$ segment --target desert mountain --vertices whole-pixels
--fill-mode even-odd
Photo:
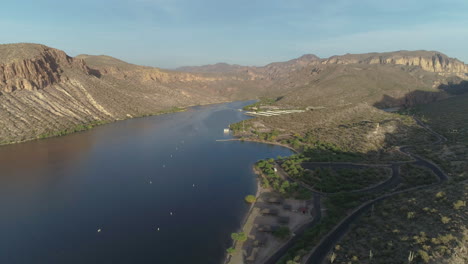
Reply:
[[[348,54],[341,56],[334,56],[327,59],[322,62],[324,64],[389,64],[411,66],[416,66],[426,71],[447,74],[464,74],[468,72],[468,65],[458,60],[436,51],[422,51],[402,51],[382,53],[354,54]]]
[[[248,68],[249,67],[239,65],[235,65],[224,63],[215,63],[217,64],[198,66],[185,66],[174,69],[177,71],[183,72],[204,73],[226,73],[242,71]]]
[[[51,135],[88,123],[117,120],[156,113],[170,108],[262,97],[281,98],[276,104],[291,107],[321,106],[332,107],[365,103],[382,107],[423,103],[446,97],[448,93],[440,90],[460,84],[468,72],[468,66],[459,61],[437,52],[421,51],[407,51],[336,56],[326,59],[321,59],[314,55],[307,55],[285,62],[278,62],[259,67],[220,64],[196,67],[185,67],[175,71],[132,64],[107,56],[80,55],[73,58],[62,51],[38,44],[0,44],[0,142],[7,143]]]
[[[37,44],[10,44],[0,46],[0,130],[0,141],[19,141],[52,134],[87,123],[116,120],[155,113],[175,107],[221,102],[229,99],[215,88],[216,79],[183,73],[173,73],[151,68],[133,65],[108,57],[71,58],[62,51]],[[90,61],[93,68],[88,67],[86,61]]]

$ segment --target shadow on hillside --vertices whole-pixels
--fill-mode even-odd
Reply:
[[[384,108],[397,107],[402,107],[406,108],[415,106],[421,104],[425,104],[433,102],[447,98],[449,96],[455,96],[464,94],[468,92],[468,81],[462,80],[458,78],[454,78],[449,80],[448,80],[447,84],[441,84],[437,87],[439,91],[434,92],[430,91],[424,91],[418,90],[410,92],[403,96],[398,98],[387,95],[384,95],[380,101],[376,102],[373,106],[380,109]]]
[[[89,74],[90,74],[98,78],[100,78],[102,75],[99,70],[94,69],[89,67]]]
[[[326,162],[388,163],[397,161],[402,157],[396,150],[392,150],[391,146],[398,146],[405,145],[414,146],[429,145],[434,144],[435,140],[430,133],[415,126],[402,122],[392,122],[392,126],[396,129],[385,129],[385,122],[379,122],[379,128],[389,132],[383,133],[384,139],[384,143],[382,148],[376,151],[370,151],[361,153],[342,150],[338,147],[331,144],[315,144],[315,148],[304,151],[304,155],[313,159],[313,161]],[[397,184],[402,182],[401,188],[406,188],[428,184],[432,181],[431,178],[425,178],[421,172],[417,172],[419,167],[403,170],[399,167],[396,171],[401,171]],[[302,234],[303,238],[286,255],[285,259],[290,260],[294,258],[304,248],[308,246],[312,247],[316,245],[315,243],[307,244],[307,241],[313,241],[316,234],[312,228]],[[405,220],[407,214],[412,211],[399,208],[406,200],[399,199],[391,206],[400,209],[397,211],[393,210],[386,214],[387,221],[400,221],[400,217],[403,212]],[[421,227],[417,230],[423,232],[427,228],[431,228],[435,230],[446,228],[449,224],[440,222],[438,225],[429,226],[425,225],[426,219],[419,217],[411,220],[412,225]],[[386,254],[393,254],[397,255],[401,249],[391,251],[390,249],[385,252],[372,246],[370,249],[374,252],[376,258],[384,258]],[[344,184],[343,182],[339,182],[323,178],[315,179],[311,177],[301,179],[311,185],[315,180],[319,183]],[[464,225],[451,226],[452,230],[451,234],[458,239],[462,239],[463,229],[467,227]],[[369,230],[380,229],[375,226],[365,226],[359,225],[361,220],[356,220],[357,226],[351,227],[350,231],[355,233],[365,229]],[[331,217],[336,217],[340,218],[344,215],[330,209],[334,208],[327,208],[328,218],[323,218],[322,221],[330,221]],[[386,244],[385,238],[392,235],[391,230],[385,230],[389,233],[382,232],[381,239],[376,239],[375,243]],[[358,197],[345,201],[358,205],[366,201],[367,197]],[[330,252],[335,244],[331,243],[318,250],[320,252]],[[346,134],[352,134],[352,127],[344,127],[342,133],[344,138]],[[361,232],[363,240],[368,241],[373,237]],[[444,208],[448,213],[452,209],[453,205],[450,203]],[[432,94],[420,93],[418,91],[415,95],[424,95],[431,99]],[[382,204],[378,202],[375,206],[376,210],[382,210]],[[405,233],[401,235],[410,235],[411,231],[405,228]],[[362,122],[362,126],[367,126],[371,122]],[[403,246],[405,251],[410,251],[412,248]],[[363,254],[358,255],[359,259],[367,257]],[[434,232],[430,234],[437,238],[438,233]],[[360,140],[359,135],[355,135],[354,140]],[[419,192],[415,192],[415,195],[424,196]],[[290,171],[294,171],[294,167],[290,166]],[[392,185],[389,185],[384,188],[392,187],[396,187]],[[312,260],[306,263],[317,263]],[[429,199],[426,203],[432,205]],[[308,140],[305,136],[303,140]],[[405,260],[402,256],[401,260]]]
[[[443,92],[437,92],[421,91],[417,90],[406,94],[403,97],[397,98],[387,95],[383,95],[382,99],[374,104],[373,106],[380,109],[385,108],[398,107],[402,107],[406,108],[415,106],[419,104],[424,104],[437,101],[445,98],[448,96]]]
[[[452,95],[459,95],[464,94],[468,92],[468,81],[462,80],[464,81],[450,81],[446,84],[441,84],[438,88]]]

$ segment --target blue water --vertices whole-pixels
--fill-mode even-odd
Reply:
[[[121,121],[76,134],[56,138],[0,147],[0,263],[12,264],[21,263],[33,264],[38,263],[192,263],[208,264],[221,262],[226,248],[230,246],[230,233],[237,230],[248,208],[243,199],[245,195],[255,193],[256,187],[252,166],[258,159],[290,155],[291,151],[281,147],[257,143],[233,141],[220,143],[214,140],[231,137],[223,134],[223,129],[229,124],[249,118],[238,110],[249,102],[231,103],[191,108],[186,112]]]

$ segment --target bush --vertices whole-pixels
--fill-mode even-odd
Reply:
[[[253,195],[247,195],[245,198],[245,200],[246,202],[251,204],[255,202],[256,201],[256,197]]]
[[[233,233],[231,234],[231,238],[236,241],[243,242],[247,240],[247,235],[246,237],[245,233],[241,232],[239,233]]]
[[[466,201],[459,200],[453,204],[454,209],[458,210],[462,207],[465,207],[466,205]]]
[[[274,231],[273,230],[273,235],[278,238],[283,239],[285,239],[289,237],[290,233],[290,231],[288,227],[287,227],[284,226],[279,228]]]
[[[227,249],[226,252],[231,255],[235,252],[235,249],[231,247]]]

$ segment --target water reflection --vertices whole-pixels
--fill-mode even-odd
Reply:
[[[243,201],[244,195],[255,192],[255,179],[250,167],[257,159],[291,154],[288,149],[256,143],[228,142],[218,142],[214,140],[224,137],[223,130],[229,124],[246,118],[238,109],[247,103],[238,102],[220,105],[196,107],[186,112],[123,121],[96,128],[90,131],[63,137],[8,146],[0,147],[0,263],[188,263],[219,263],[230,240],[228,235],[237,228],[247,208]]]

